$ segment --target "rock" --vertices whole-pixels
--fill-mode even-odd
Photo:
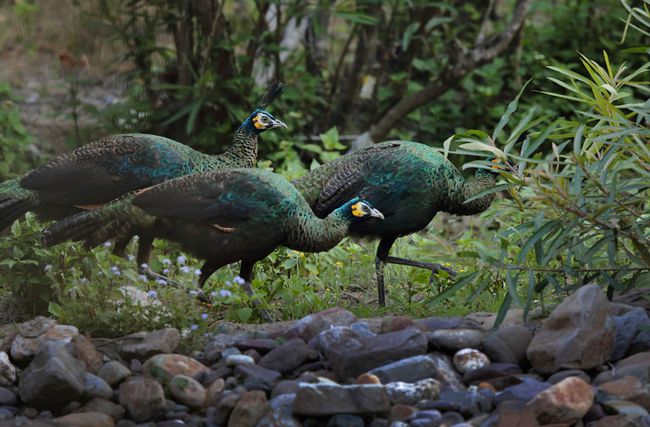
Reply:
[[[264,368],[257,365],[244,364],[236,367],[235,374],[243,378],[245,387],[250,390],[254,388],[255,389],[271,390],[281,376],[280,372]]]
[[[103,413],[97,412],[84,412],[82,413],[75,413],[66,415],[53,420],[56,424],[67,427],[114,427],[114,420],[109,416]]]
[[[123,418],[125,414],[125,410],[122,406],[105,399],[96,398],[91,400],[83,406],[80,410],[80,412],[97,412],[109,415],[115,422]]]
[[[638,378],[631,376],[627,376],[620,379],[600,384],[597,394],[597,400],[600,402],[606,402],[612,400],[625,400],[639,405],[650,411],[650,387],[642,383]]]
[[[363,419],[359,416],[348,414],[337,414],[330,418],[327,423],[325,427],[364,427],[365,423]]]
[[[6,352],[0,350],[0,386],[9,386],[13,385],[16,381],[17,377],[17,371],[15,367],[11,362]]]
[[[521,426],[530,427],[537,427],[540,425],[537,420],[533,409],[527,406],[522,401],[507,401],[497,407],[495,423],[491,424],[480,424],[485,425],[501,427],[517,427]]]
[[[439,329],[427,334],[428,341],[435,348],[451,351],[456,351],[465,348],[478,348],[483,340],[485,333],[479,330],[473,329]]]
[[[442,383],[446,387],[450,389],[459,391],[465,389],[465,387],[461,381],[459,374],[455,370],[452,364],[452,361],[450,357],[442,353],[435,352],[428,355],[434,362],[436,369],[432,377]]]
[[[255,427],[257,423],[270,409],[265,393],[261,391],[256,390],[244,393],[235,406],[230,416],[228,423],[228,427]]]
[[[121,363],[116,361],[110,361],[102,366],[98,371],[97,375],[105,381],[112,387],[116,386],[131,375],[131,371]]]
[[[139,423],[149,420],[165,409],[165,400],[164,391],[161,385],[156,381],[152,379],[144,377],[134,377],[121,383],[119,387],[119,403],[124,406],[130,418]]]
[[[224,395],[218,402],[215,407],[215,413],[214,420],[215,424],[220,425],[226,425],[228,419],[241,396],[239,393],[231,392]]]
[[[181,375],[175,375],[169,382],[168,388],[171,396],[175,401],[190,407],[200,407],[205,402],[207,393],[205,388],[197,381],[189,376]]]
[[[614,369],[600,373],[593,381],[594,384],[601,384],[601,383],[623,378],[627,376],[634,376],[644,383],[650,383],[650,352],[644,352],[642,353],[638,353],[617,362]]]
[[[489,335],[483,340],[482,345],[486,355],[494,362],[513,363],[525,368],[528,364],[528,360],[526,354],[526,350],[532,339],[533,335],[529,329],[523,326],[517,325],[501,326],[497,331]]]
[[[139,335],[133,335],[125,338],[121,343],[119,349],[120,356],[127,361],[134,359],[144,361],[157,354],[172,353],[178,347],[181,337],[179,330],[175,328],[165,328],[147,334],[143,336]]]
[[[533,367],[539,372],[545,374],[550,374],[564,368],[588,369],[603,364],[611,357],[614,341],[614,324],[608,313],[608,303],[607,298],[601,289],[595,285],[587,285],[580,288],[556,307],[533,338],[527,350],[527,356]]]
[[[369,373],[364,373],[357,377],[356,381],[355,379],[355,384],[381,384],[382,382],[379,377],[373,374]]]
[[[103,357],[96,349],[94,345],[83,335],[75,335],[71,341],[71,353],[75,358],[84,362],[86,367],[86,371],[93,373],[96,373],[101,367],[103,363]]]
[[[259,421],[256,427],[300,427],[303,425],[292,417],[292,409],[295,398],[295,394],[280,394],[269,401],[270,410]]]
[[[277,340],[269,338],[259,338],[255,339],[248,339],[234,343],[235,347],[242,351],[250,350],[252,349],[257,351],[261,354],[265,354],[273,350],[279,345]]]
[[[327,384],[303,384],[296,394],[293,406],[293,414],[312,416],[329,415],[342,413],[355,414],[368,414],[389,412],[390,408],[390,403],[385,387],[381,385],[349,385]]]
[[[210,383],[207,387],[206,392],[206,398],[205,402],[206,406],[213,406],[217,403],[223,392],[225,388],[225,382],[223,378],[219,378]]]
[[[465,348],[457,351],[454,355],[453,360],[454,365],[458,371],[464,374],[465,373],[488,366],[490,363],[490,359],[483,353],[477,350],[469,348]]]
[[[36,325],[32,323],[44,318],[39,317],[29,322],[19,325],[19,333],[14,340],[11,347],[11,355],[15,362],[21,363],[28,362],[48,343],[55,343],[60,345],[64,345],[70,343],[73,337],[79,334],[78,329],[70,325],[52,325],[49,321]],[[26,332],[28,335],[23,335],[21,331]],[[32,336],[38,332],[42,333]],[[25,328],[26,324],[31,324]]]
[[[547,382],[543,382],[531,377],[524,376],[520,378],[521,382],[520,383],[506,388],[496,394],[495,400],[497,404],[506,401],[518,401],[527,402],[531,400],[540,393],[551,387],[551,384]]]
[[[414,383],[395,382],[389,383],[385,386],[389,399],[392,404],[400,404],[413,405],[422,400],[435,400],[440,392],[441,384],[437,381],[431,378],[427,378]]]
[[[488,381],[498,389],[505,388],[497,386],[502,380],[506,380],[506,385],[508,386],[520,383],[520,381],[511,382],[509,379],[516,375],[522,373],[521,369],[518,365],[509,363],[493,363],[485,367],[466,373],[463,377],[463,381],[468,384]]]
[[[113,391],[110,385],[106,381],[99,377],[88,372],[84,372],[84,397],[88,399],[96,398],[100,398],[110,400],[113,396]]]
[[[424,332],[432,332],[441,329],[481,329],[481,323],[473,319],[460,317],[429,317],[431,318],[420,319],[415,322],[415,327]]]
[[[358,322],[351,323],[350,328],[357,333],[357,335],[361,337],[372,336],[376,335],[376,333],[372,332],[367,322],[359,321]]]
[[[650,327],[650,319],[644,309],[640,307],[635,307],[628,311],[620,315],[613,317],[615,325],[616,333],[614,343],[614,349],[610,360],[616,361],[623,358],[632,345],[636,338],[644,333],[644,329]]]
[[[613,413],[629,415],[641,418],[642,417],[648,417],[648,411],[640,405],[628,401],[622,400],[611,400],[606,402],[602,403],[604,410],[608,413]]]
[[[334,326],[348,326],[356,321],[356,316],[348,311],[338,307],[336,307],[307,316],[294,323],[293,327],[286,331],[283,335],[289,338],[302,338],[305,342],[309,341],[322,331]]]
[[[418,411],[415,407],[409,405],[401,404],[396,404],[392,406],[389,415],[389,424],[397,421],[406,421],[414,416]]]
[[[452,411],[461,413],[468,417],[481,413],[489,412],[492,409],[494,397],[492,391],[485,389],[480,389],[472,387],[467,390],[457,391],[446,389],[442,390],[436,400],[427,400],[419,402],[417,406],[422,409],[431,409],[443,412],[447,412]]]
[[[414,321],[408,317],[402,316],[387,316],[382,318],[381,323],[381,327],[380,332],[383,333],[399,331],[405,329],[414,325]]]
[[[143,372],[155,378],[165,384],[174,376],[179,374],[188,376],[196,379],[200,375],[207,374],[211,371],[204,365],[190,357],[178,354],[159,354],[152,357],[145,362],[143,366]]]
[[[37,317],[31,320],[17,325],[18,334],[25,338],[35,338],[43,334],[48,330],[57,324],[55,320],[41,316],[37,316]]]
[[[590,383],[592,379],[584,371],[575,369],[560,371],[550,376],[546,381],[551,384],[556,384],[566,378],[571,377],[578,377],[585,381],[585,382]]]
[[[4,387],[0,387],[0,406],[14,406],[17,402],[17,395],[12,391]]]
[[[377,376],[381,383],[398,382],[396,381],[407,382],[415,382],[425,378],[434,377],[437,371],[437,367],[433,359],[426,355],[420,355],[398,360],[371,370],[369,374]]]
[[[418,412],[412,417],[410,418],[408,423],[409,427],[421,427],[440,426],[442,419],[442,415],[440,411],[434,410],[424,410]]]
[[[552,386],[540,393],[527,404],[533,411],[537,419],[541,424],[562,423],[572,424],[576,422],[584,416],[592,405],[594,400],[594,392],[589,384],[577,377],[569,377],[559,383]],[[585,307],[586,311],[589,311],[589,307]]]
[[[39,409],[58,410],[68,403],[79,399],[84,391],[84,376],[83,364],[72,357],[65,348],[60,345],[50,343],[45,345],[36,355],[33,361],[22,374],[19,385],[19,394],[22,401],[29,405]]]
[[[5,421],[11,420],[16,416],[9,410],[4,408],[0,408],[0,422]],[[15,424],[13,423],[9,424],[3,423],[4,424],[0,424],[1,425],[6,425],[7,427],[12,426]]]
[[[254,365],[255,363],[254,359],[248,355],[238,354],[233,354],[226,357],[225,360],[226,366],[232,366],[232,367],[240,365]]]
[[[620,414],[618,415],[606,416],[598,420],[592,427],[647,427],[648,421],[644,423],[638,417],[624,414]]]
[[[350,328],[336,327],[322,332],[318,338],[318,344],[325,356],[330,362],[335,373],[342,379],[354,377],[369,370],[397,360],[416,355],[425,353],[427,349],[427,340],[423,333],[415,329],[406,329],[401,331],[365,337],[360,337]]]
[[[304,363],[318,358],[318,353],[312,349],[300,338],[289,340],[272,350],[260,359],[259,366],[285,374],[293,371]]]

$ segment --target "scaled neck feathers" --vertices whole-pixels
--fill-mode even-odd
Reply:
[[[488,194],[473,200],[466,203],[465,202],[481,192],[494,187],[496,183],[496,175],[489,171],[483,169],[479,169],[474,176],[464,180],[455,190],[456,194],[451,197],[450,203],[445,212],[457,215],[474,215],[482,212],[488,209],[495,197],[494,193]]]
[[[251,130],[247,119],[236,131],[233,138],[233,143],[228,150],[227,150],[218,157],[231,165],[238,167],[255,167],[257,161],[258,141],[258,135],[252,130]]]

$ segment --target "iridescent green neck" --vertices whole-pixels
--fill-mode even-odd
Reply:
[[[230,148],[217,157],[225,162],[234,167],[245,167],[250,168],[255,166],[257,162],[258,140],[258,135],[249,128],[245,122],[236,131],[233,138],[233,143]]]
[[[481,192],[494,187],[496,183],[496,175],[483,169],[479,169],[473,177],[464,180],[453,190],[453,194],[450,198],[449,206],[443,211],[457,215],[472,215],[480,213],[486,210],[491,204],[495,197],[494,193],[483,196],[466,203],[465,202]]]
[[[332,212],[325,219],[318,219],[309,208],[305,212],[295,216],[295,220],[293,224],[288,224],[286,246],[295,250],[307,252],[320,252],[329,250],[338,244],[346,235],[350,226],[351,220],[340,208]]]

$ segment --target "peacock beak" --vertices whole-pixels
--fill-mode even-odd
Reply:
[[[275,118],[272,124],[271,129],[273,129],[281,127],[287,128],[287,125],[283,122]]]
[[[385,219],[383,214],[378,210],[374,208],[370,208],[369,215],[372,217],[377,218],[382,220]]]

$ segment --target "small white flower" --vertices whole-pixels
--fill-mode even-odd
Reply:
[[[108,248],[109,247],[113,246],[111,245],[113,244],[109,241],[107,241],[103,243],[103,246]]]
[[[210,297],[212,297],[212,298],[216,297],[217,293],[216,291],[212,291],[211,293],[210,291]]]
[[[130,253],[127,257],[128,261],[132,261],[131,262],[135,260],[135,256],[131,254]]]
[[[196,324],[192,324],[190,327],[191,330],[194,331],[198,329],[198,325]]]
[[[157,298],[158,295],[156,291],[155,290],[151,290],[147,292],[147,295],[151,298]]]
[[[89,280],[87,278],[83,277],[84,278],[81,278],[79,282],[81,285],[85,285],[89,283]]]
[[[201,271],[200,269],[195,269],[194,273],[196,276],[200,276],[202,272]]]
[[[113,265],[110,269],[112,270],[110,271],[116,272],[114,271],[119,271],[119,268],[117,266]]]
[[[220,296],[224,298],[230,297],[232,294],[229,290],[223,289],[219,291]]]
[[[232,287],[232,282],[228,281],[226,281],[225,284],[226,287]]]
[[[149,267],[150,266],[146,263],[143,263],[139,266],[143,269],[148,269]]]
[[[163,279],[156,279],[156,283],[160,284],[161,285],[167,285],[167,281]]]
[[[196,290],[190,290],[189,293],[192,296],[196,296],[200,293]]]
[[[119,276],[121,275],[121,272],[118,270],[116,270],[112,272],[114,275]]]
[[[245,281],[242,277],[238,276],[237,276],[232,280],[239,285],[243,285],[245,282]]]
[[[186,257],[182,255],[181,255],[177,257],[177,263],[181,265],[185,264],[186,260]]]
[[[208,314],[206,313],[202,313],[201,315],[201,319],[203,320],[207,320],[208,316]]]
[[[44,267],[44,271],[47,272],[51,271],[53,267],[51,264],[46,264]]]
[[[146,275],[142,274],[141,274],[138,276],[139,280],[144,281],[148,281],[148,279]]]
[[[167,274],[166,275],[170,273],[170,270],[167,268],[166,268],[162,270],[163,274]]]
[[[185,273],[189,273],[191,270],[189,266],[182,266],[180,269],[181,272]]]
[[[171,260],[167,258],[166,258],[162,260],[163,265],[169,265],[171,264]]]

